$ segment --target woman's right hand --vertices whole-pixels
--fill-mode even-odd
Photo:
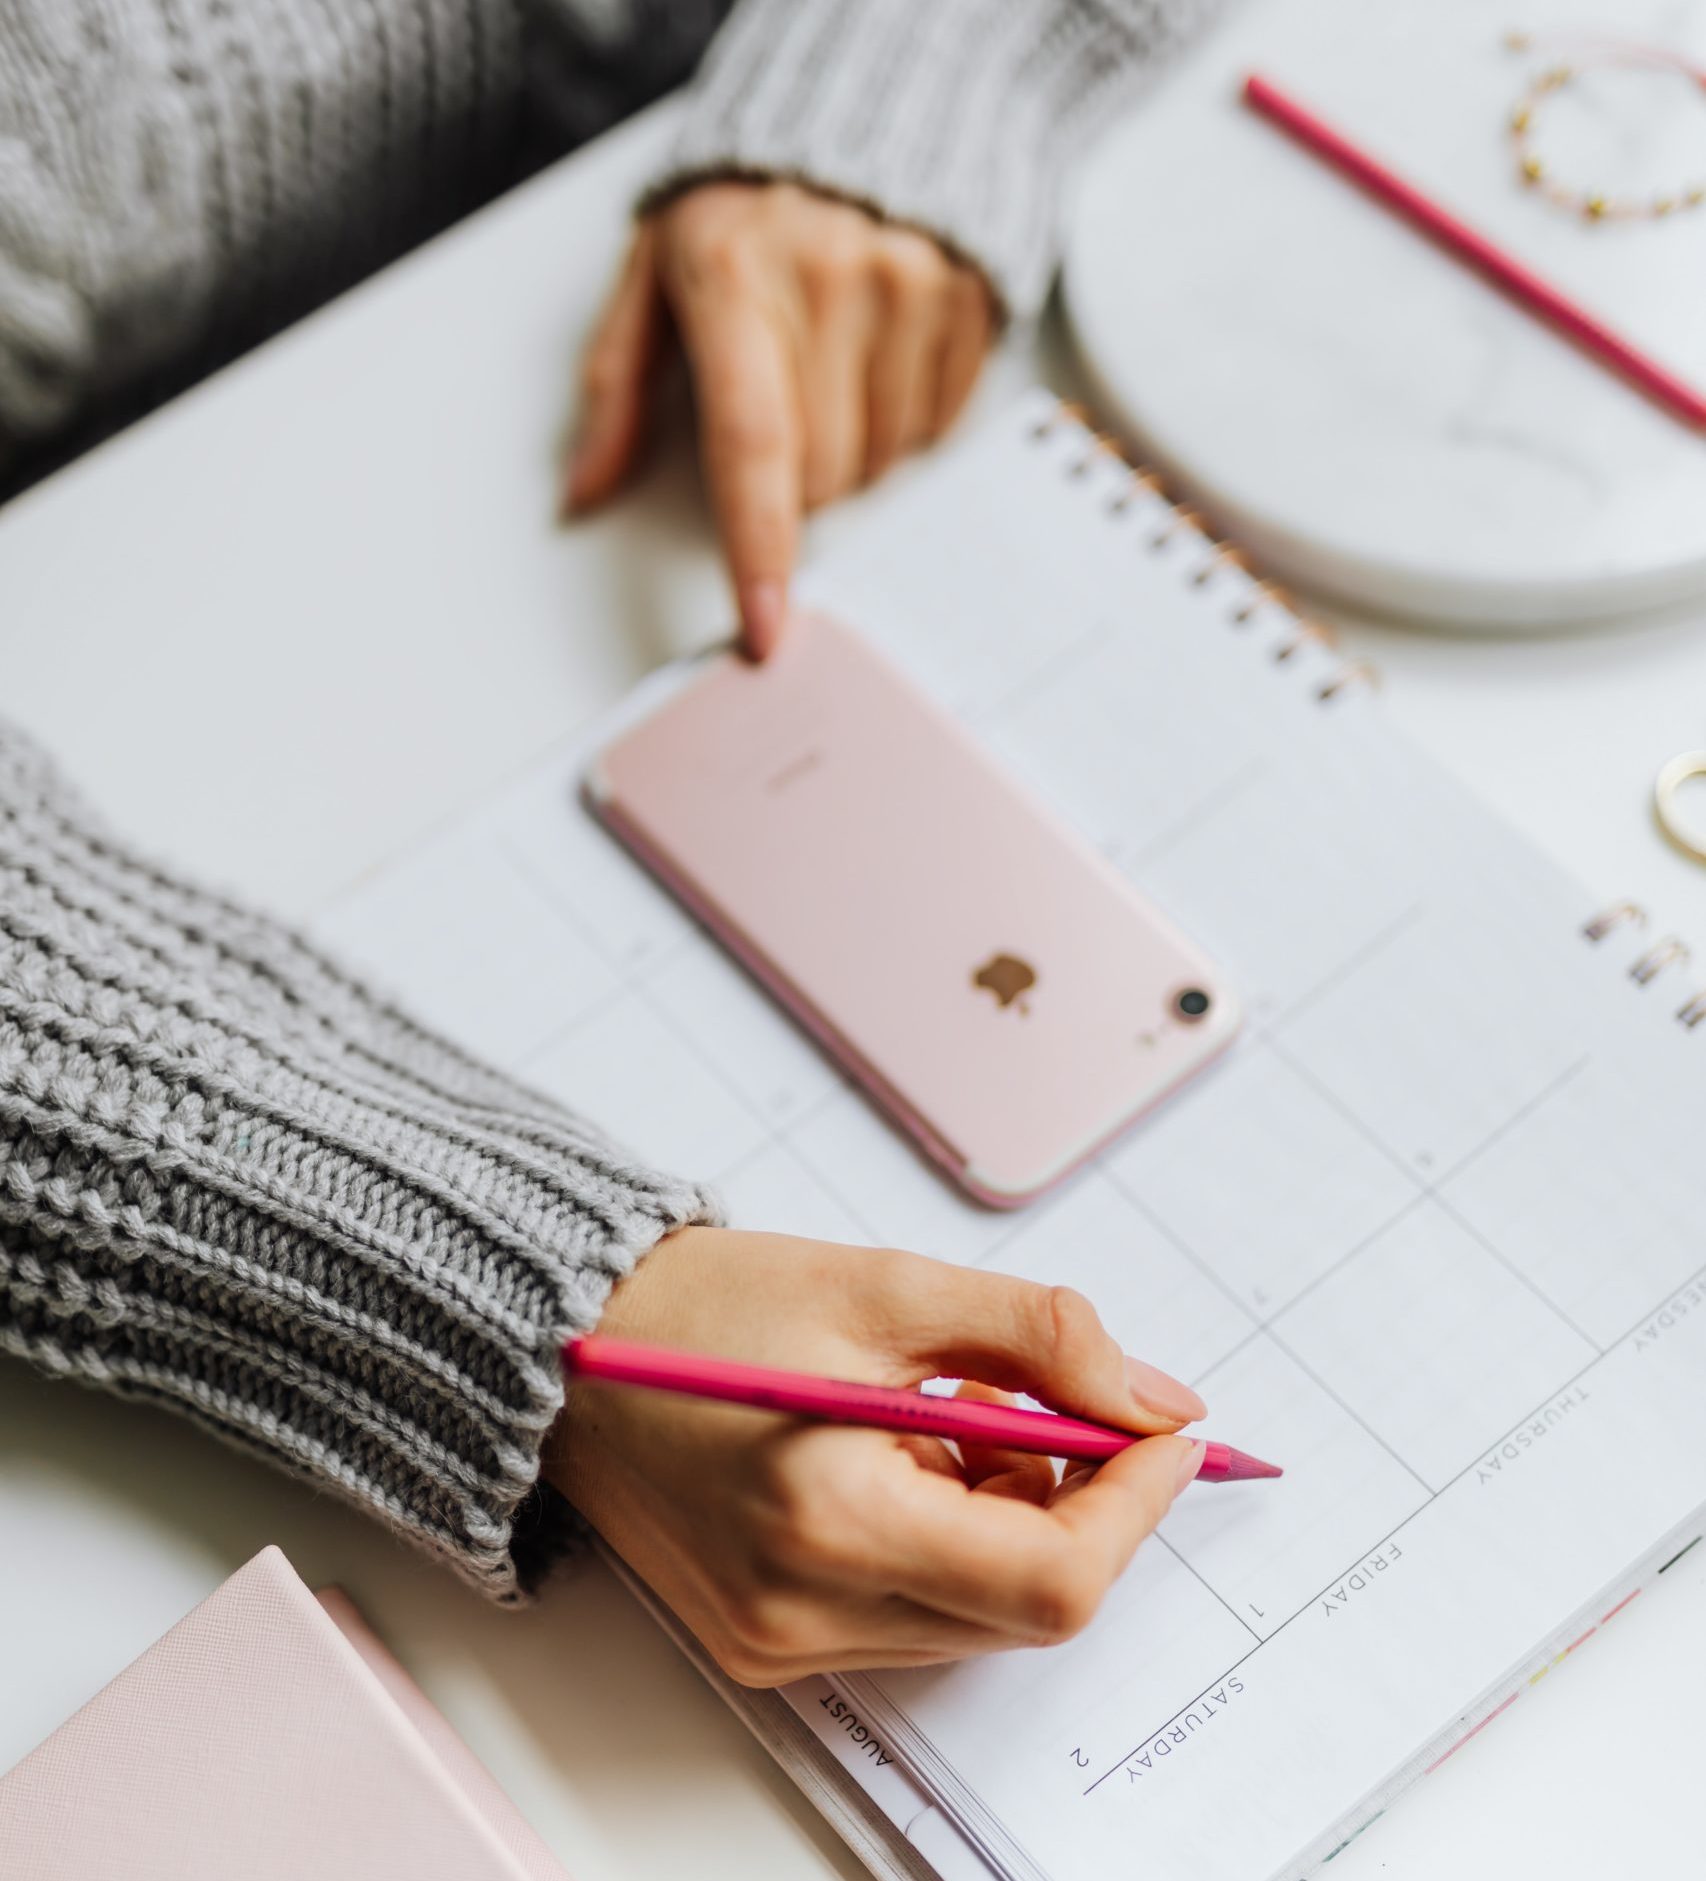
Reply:
[[[706,483],[738,607],[745,651],[762,660],[780,643],[801,513],[854,490],[947,429],[973,389],[996,324],[995,300],[982,274],[924,233],[885,222],[861,208],[796,183],[719,180],[700,183],[652,213],[637,231],[624,271],[584,358],[578,436],[565,476],[564,503],[577,511],[605,501],[629,473],[638,452],[655,361],[670,335],[680,344],[693,378]]]
[[[938,1440],[820,1423],[640,1390],[577,1382],[546,1454],[549,1477],[702,1640],[725,1670],[745,1685],[774,1686],[817,1671],[928,1664],[1008,1647],[1059,1642],[1084,1628],[1134,1552],[1200,1467],[1204,1446],[1175,1434],[1205,1408],[1188,1386],[1124,1355],[1080,1294],[906,1254],[702,1227],[670,1235],[613,1292],[599,1330],[617,1337],[891,1386],[913,1386],[932,1376],[962,1376],[983,1397],[1024,1390],[1058,1409],[1152,1437],[1102,1465],[1070,1467],[1061,1481],[1046,1458],[968,1449],[960,1460]]]

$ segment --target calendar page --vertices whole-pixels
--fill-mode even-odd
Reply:
[[[1689,1536],[1706,1494],[1706,1117],[1699,1001],[1662,939],[1625,917],[1591,940],[1582,892],[1389,729],[1371,692],[1304,633],[1291,610],[1042,399],[985,427],[868,508],[801,582],[802,597],[876,640],[1221,962],[1249,1012],[1232,1052],[1053,1196],[1015,1215],[990,1212],[956,1194],[579,806],[577,780],[607,726],[324,912],[320,938],[365,965],[443,1030],[596,1120],[654,1162],[717,1182],[735,1224],[920,1251],[1082,1289],[1126,1348],[1193,1382],[1210,1406],[1204,1430],[1283,1462],[1283,1481],[1188,1491],[1080,1638],[1056,1649],[832,1682],[851,1769],[892,1756],[998,1872],[1079,1881],[1172,1875],[1231,1881],[1302,1872],[1584,1636]]]

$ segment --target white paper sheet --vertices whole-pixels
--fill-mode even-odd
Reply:
[[[898,1245],[1082,1287],[1129,1349],[1197,1383],[1211,1408],[1207,1430],[1284,1462],[1283,1482],[1189,1491],[1083,1637],[1064,1647],[944,1669],[837,1681],[849,1703],[998,1870],[1065,1881],[1179,1874],[1224,1881],[1300,1872],[1579,1629],[1706,1504],[1706,1089],[1703,1039],[1674,1018],[1689,988],[1671,971],[1643,989],[1626,973],[1644,938],[1584,939],[1589,908],[1574,885],[1393,734],[1365,688],[1330,690],[1337,668],[1284,610],[1126,479],[1075,424],[1032,402],[900,484],[801,583],[806,597],[866,631],[955,709],[1220,961],[1248,1002],[1248,1031],[1228,1057],[1056,1195],[1014,1217],[961,1201],[584,813],[574,791],[589,743],[565,752],[325,913],[321,937],[369,966],[444,1030],[582,1110],[655,1161],[720,1182],[737,1224]]]

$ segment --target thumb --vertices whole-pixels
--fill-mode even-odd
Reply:
[[[583,357],[580,380],[580,405],[574,442],[564,471],[559,510],[562,515],[594,506],[613,494],[633,463],[641,437],[651,372],[659,349],[663,327],[663,304],[655,266],[655,234],[650,225],[642,225],[635,236],[620,278]]]
[[[927,1261],[931,1274],[925,1285],[911,1287],[891,1326],[897,1344],[920,1366],[1030,1394],[1055,1409],[1121,1428],[1149,1434],[1173,1431],[1206,1413],[1202,1399],[1186,1384],[1123,1351],[1085,1297],[1071,1289]]]

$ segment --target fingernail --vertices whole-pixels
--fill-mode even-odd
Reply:
[[[747,646],[756,658],[763,659],[780,643],[786,616],[786,598],[783,586],[774,580],[761,579],[744,583],[739,590],[739,605]]]
[[[1176,1493],[1182,1492],[1197,1476],[1202,1466],[1206,1453],[1206,1442],[1199,1440],[1191,1442],[1180,1458],[1176,1486]]]
[[[1186,1423],[1206,1415],[1206,1405],[1199,1395],[1187,1385],[1145,1362],[1128,1356],[1125,1362],[1128,1388],[1139,1407],[1156,1415]]]

